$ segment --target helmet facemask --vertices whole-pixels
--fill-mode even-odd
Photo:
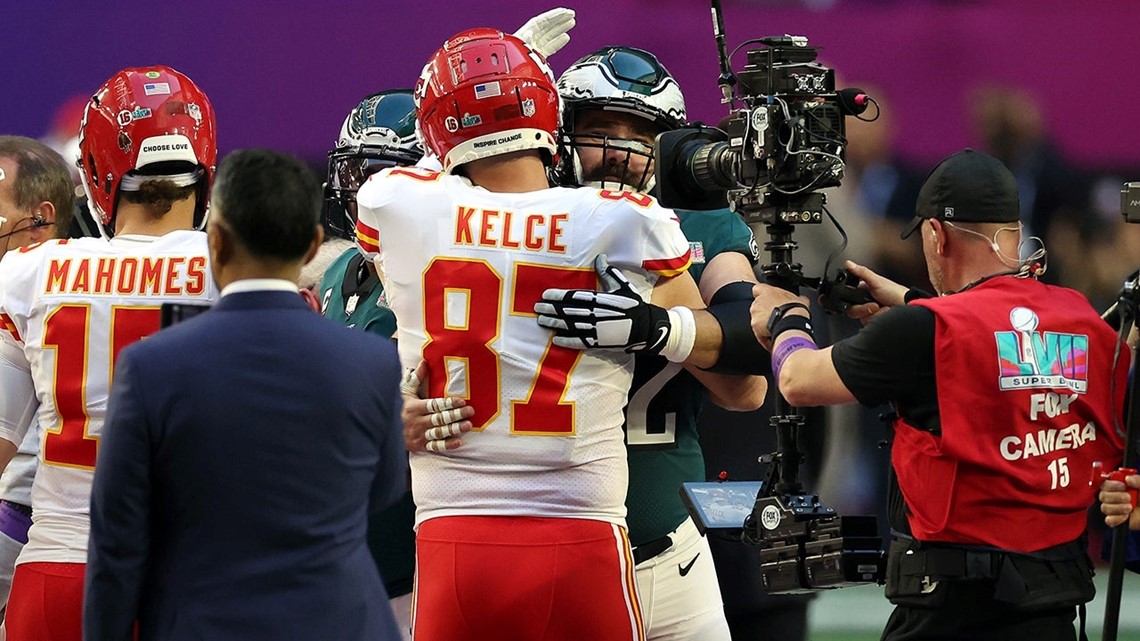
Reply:
[[[347,239],[355,238],[356,208],[356,196],[359,189],[371,175],[391,167],[414,165],[423,155],[408,150],[390,147],[386,145],[363,144],[354,147],[340,148],[329,151],[327,165],[327,181],[325,185],[325,204],[324,221],[335,233]]]
[[[605,136],[601,137],[590,135],[566,135],[575,175],[575,183],[580,186],[615,191],[647,192],[653,188],[654,184],[653,168],[654,156],[653,146],[637,140]],[[582,149],[597,149],[602,161],[587,173],[581,159]],[[635,169],[640,165],[642,169]]]

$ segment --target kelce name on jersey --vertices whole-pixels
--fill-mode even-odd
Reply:
[[[57,258],[50,261],[44,294],[169,295],[193,295],[204,294],[206,287],[206,258],[202,256],[156,256],[140,258],[136,257]]]
[[[492,247],[515,250],[519,249],[564,253],[567,247],[560,240],[564,225],[568,218],[568,213],[546,214],[515,214],[509,211],[486,210],[470,207],[458,206],[456,210],[454,241],[456,245],[476,245],[482,247]],[[521,219],[521,223],[511,224]]]

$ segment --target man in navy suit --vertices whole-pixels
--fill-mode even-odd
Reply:
[[[298,639],[399,640],[384,588],[365,542],[367,512],[392,504],[405,490],[407,465],[400,429],[399,365],[394,345],[386,339],[345,328],[310,311],[297,292],[296,278],[321,243],[321,189],[309,170],[297,160],[264,149],[231,153],[218,170],[208,228],[211,268],[222,295],[215,308],[125,349],[118,360],[91,498],[91,530],[84,609],[85,641],[128,641],[137,620],[140,641]]]

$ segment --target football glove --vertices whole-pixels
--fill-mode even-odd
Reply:
[[[672,327],[668,310],[645,302],[618,269],[608,264],[606,256],[602,254],[595,259],[595,267],[604,291],[548,289],[543,292],[543,299],[534,306],[539,324],[555,331],[554,344],[575,349],[596,348],[620,348],[628,352],[660,353],[668,341]]]
[[[513,34],[526,43],[544,57],[548,58],[564,47],[570,40],[569,32],[575,25],[575,12],[570,9],[559,7],[540,14],[530,19]]]

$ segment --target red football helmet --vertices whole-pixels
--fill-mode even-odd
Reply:
[[[472,160],[528,149],[544,149],[553,157],[556,149],[556,132],[560,117],[560,100],[551,70],[542,56],[516,37],[488,27],[463,32],[451,38],[430,59],[420,76],[415,91],[419,132],[426,147],[440,158],[446,172]]]
[[[209,99],[188,77],[168,67],[154,66],[124,69],[105,82],[90,99],[84,111],[79,137],[81,174],[93,216],[107,231],[111,228],[119,192],[137,183],[136,176],[163,176],[181,186],[199,185],[195,226],[200,229],[205,219],[210,185],[214,175],[217,155],[215,114]]]

